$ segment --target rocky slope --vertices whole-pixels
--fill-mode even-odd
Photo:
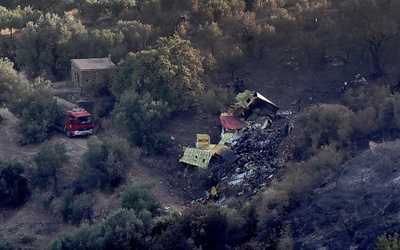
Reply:
[[[400,140],[397,141],[371,145],[369,150],[362,152],[359,156],[344,164],[340,172],[315,191],[309,203],[296,210],[289,218],[292,226],[293,238],[296,243],[295,249],[372,249],[376,246],[377,238],[385,232],[391,233],[400,231]]]

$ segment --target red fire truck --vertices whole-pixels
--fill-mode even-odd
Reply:
[[[60,115],[55,121],[55,128],[65,133],[67,137],[71,137],[75,136],[93,134],[93,122],[92,115],[86,110],[73,103],[58,97],[54,97],[57,103],[65,111],[63,116]]]

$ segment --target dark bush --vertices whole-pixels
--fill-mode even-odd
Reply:
[[[58,173],[60,168],[69,161],[69,157],[67,154],[67,149],[65,143],[61,141],[55,142],[45,141],[40,147],[37,153],[34,157],[36,168],[33,174],[33,184],[41,188],[45,188],[49,186],[49,184],[53,183],[53,190],[56,195],[58,192]]]
[[[231,249],[234,247],[243,243],[246,236],[246,231],[244,230],[245,220],[234,210],[217,206],[207,205],[196,205],[185,210],[182,215],[168,226],[159,238],[159,242],[163,249]]]
[[[71,233],[58,236],[49,249],[98,249],[151,249],[146,244],[145,238],[146,234],[146,225],[136,214],[133,210],[119,209],[111,214],[106,220],[92,226],[86,225],[81,226],[80,228]]]
[[[90,196],[85,194],[82,194],[76,197],[73,194],[73,190],[66,190],[62,196],[62,201],[59,210],[65,222],[69,222],[75,225],[79,225],[82,220],[86,220],[90,221],[93,213],[92,206],[93,208],[93,203]]]
[[[0,160],[0,205],[8,205],[15,206],[24,203],[26,199],[29,195],[28,181],[23,174],[25,170],[25,168],[21,163],[13,161],[7,160]]]
[[[298,146],[302,150],[298,150],[302,154],[300,159],[305,159],[317,153],[320,148],[327,145],[343,148],[348,147],[351,142],[350,138],[354,130],[353,124],[351,124],[353,112],[344,106],[336,104],[322,104],[320,105],[315,105],[308,109],[307,112],[302,114],[300,118],[300,125],[303,129]]]
[[[16,128],[17,130],[23,137],[21,141],[22,144],[27,144],[45,141],[49,136],[56,118],[60,111],[60,108],[55,103],[54,96],[51,90],[50,82],[39,78],[33,83],[28,83],[24,87],[16,88],[10,96],[8,103],[8,107],[11,112],[19,118]]]
[[[169,138],[164,136],[153,135],[151,136],[145,136],[143,139],[143,144],[147,150],[149,154],[158,154],[156,155],[164,154],[166,153],[171,143]]]
[[[130,148],[129,144],[125,139],[113,138],[108,138],[101,140],[94,136],[92,136],[88,141],[88,151],[84,153],[82,165],[79,171],[78,179],[78,183],[87,189],[98,188],[103,190],[117,187],[125,178],[125,172],[128,167],[130,167],[133,162],[133,155],[132,148]]]
[[[153,199],[152,200],[150,189],[151,189],[150,185],[147,185],[139,183],[136,183],[127,187],[124,191],[121,202],[121,207],[127,209],[132,209],[138,214],[144,210],[151,211],[149,212],[156,213],[157,205]]]

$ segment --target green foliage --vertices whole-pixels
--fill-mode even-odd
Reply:
[[[245,6],[245,5],[244,1],[238,0],[229,1],[225,0],[202,0],[201,2],[201,6],[204,10],[211,11],[213,17],[212,21],[220,21],[224,18],[232,15],[233,10],[243,10]]]
[[[51,89],[50,82],[41,79],[37,79],[32,83],[27,83],[16,86],[8,97],[8,108],[13,114],[19,118],[16,129],[23,137],[21,140],[21,144],[41,142],[47,139],[50,131],[59,112],[59,107],[55,103]]]
[[[400,128],[400,94],[396,94],[396,95],[391,96],[384,99],[380,105],[380,107],[377,121],[381,129],[383,129],[389,131]]]
[[[137,145],[142,145],[144,142],[144,138],[150,138],[154,136],[154,132],[159,128],[162,119],[169,116],[169,110],[166,103],[159,101],[155,101],[149,93],[140,94],[131,89],[127,91],[120,97],[120,101],[116,105],[113,112],[113,116],[115,121],[116,127],[126,135],[130,142]],[[148,142],[151,142],[150,139],[147,139]]]
[[[398,233],[396,233],[393,235],[389,235],[385,233],[379,237],[378,238],[377,247],[374,249],[379,250],[396,250],[400,249],[400,242],[398,237],[399,237]]]
[[[354,131],[353,140],[360,139],[364,137],[367,137],[373,133],[378,127],[378,125],[376,121],[377,114],[376,110],[372,107],[368,107],[364,109],[357,111],[353,116],[351,120],[351,123],[354,127]]]
[[[210,47],[212,55],[213,54],[215,53],[216,45],[217,41],[222,37],[222,31],[216,22],[207,22],[204,26],[200,26],[197,35],[200,41]]]
[[[154,214],[157,208],[157,205],[152,198],[152,195],[150,191],[151,187],[152,186],[140,183],[135,183],[132,185],[127,187],[124,191],[121,202],[121,207],[126,209],[130,209],[135,210],[136,214],[140,214],[144,211],[148,211]]]
[[[216,56],[218,64],[223,71],[230,73],[231,82],[232,81],[234,81],[234,74],[242,65],[243,67],[244,59],[245,54],[240,47],[236,46],[232,48],[227,48],[223,50]]]
[[[285,174],[281,180],[274,180],[271,185],[259,194],[251,203],[257,215],[257,229],[253,231],[256,231],[260,238],[267,239],[264,241],[277,246],[291,246],[293,243],[287,231],[283,230],[284,226],[284,219],[286,215],[310,197],[312,191],[319,186],[330,176],[338,170],[344,160],[344,155],[332,147],[322,147],[317,154],[305,161],[288,166],[285,171]]]
[[[136,7],[136,0],[117,0],[113,1],[103,0],[82,0],[78,6],[81,13],[83,17],[88,19],[92,21],[96,21],[102,17],[109,17],[107,16],[118,18],[122,14],[127,11],[131,11],[132,9]]]
[[[116,25],[116,30],[121,31],[124,37],[124,42],[126,45],[128,51],[136,52],[145,49],[146,47],[154,42],[156,33],[153,26],[149,24],[144,24],[138,21],[125,21],[119,20]]]
[[[145,146],[147,153],[152,154],[158,154],[156,155],[166,154],[171,144],[170,138],[169,138],[165,136],[153,135],[149,135],[151,136],[147,136],[143,137],[143,146]]]
[[[150,246],[147,246],[145,240],[146,230],[146,226],[133,210],[119,209],[111,214],[106,220],[92,226],[84,225],[70,234],[65,234],[61,235],[54,241],[50,247],[50,249],[72,249],[146,249],[150,249]]]
[[[9,34],[1,34],[0,39],[1,44],[0,49],[0,56],[4,56],[9,58],[13,61],[15,61],[16,53],[16,43],[19,37],[14,34],[19,30],[24,28],[27,22],[32,20],[36,20],[40,13],[36,10],[32,10],[29,6],[22,9],[20,6],[17,6],[13,9],[8,9],[1,6],[5,5],[0,4],[0,30],[5,30],[6,28]]]
[[[32,181],[34,185],[36,185],[42,188],[49,187],[47,186],[51,183],[50,180],[51,178],[53,182],[53,190],[56,195],[58,192],[58,175],[59,169],[69,161],[69,157],[67,154],[67,149],[65,143],[61,141],[55,142],[46,141],[40,146],[39,150],[35,156],[34,155],[34,160],[36,167]]]
[[[350,137],[354,131],[354,127],[351,123],[353,112],[344,106],[336,104],[323,104],[319,105],[315,105],[308,109],[307,113],[303,114],[300,118],[300,125],[303,129],[303,133],[300,139],[300,147],[304,150],[303,157],[308,157],[316,153],[318,149],[325,145],[333,145],[339,147],[346,147],[350,142]]]
[[[393,95],[390,92],[389,88],[376,86],[368,86],[355,89],[350,89],[345,93],[344,98],[345,103],[353,110],[356,112],[352,119],[351,123],[355,130],[354,139],[359,139],[378,132],[382,135],[391,135],[393,131],[395,131],[400,128],[400,94],[397,93]]]
[[[379,86],[362,86],[358,88],[351,88],[346,91],[343,98],[344,103],[350,110],[357,111],[371,107],[373,108],[378,111],[381,104],[384,99],[391,96],[390,88]]]
[[[7,99],[10,95],[10,93],[15,87],[19,82],[19,77],[17,71],[13,68],[14,64],[7,58],[0,58],[0,103],[5,102],[7,102]]]
[[[92,57],[105,57],[108,53],[112,55],[114,61],[119,61],[128,51],[124,43],[124,37],[123,33],[119,30],[115,29],[95,29],[88,32],[87,39],[84,43],[87,45],[85,55]]]
[[[70,75],[70,61],[78,51],[71,48],[78,48],[77,44],[82,43],[85,37],[86,33],[84,26],[71,15],[66,13],[62,18],[55,14],[48,13],[39,17],[35,22],[28,22],[26,28],[20,38],[17,45],[17,61],[25,70],[28,78],[31,79],[41,76],[51,79],[62,79]]]
[[[94,136],[91,136],[87,143],[88,150],[83,156],[83,161],[79,173],[78,180],[82,186],[88,189],[94,188],[105,189],[116,187],[125,179],[125,170],[131,166],[133,152],[128,143],[125,139],[113,138],[106,138],[101,140]]]
[[[159,238],[162,249],[229,249],[243,242],[246,235],[243,229],[245,222],[243,218],[234,210],[217,206],[207,205],[208,206],[196,205],[185,210],[182,215],[169,225]]]
[[[187,110],[191,104],[197,100],[197,96],[203,91],[202,75],[203,71],[202,61],[203,59],[198,50],[193,48],[188,40],[185,40],[176,35],[170,38],[159,38],[154,48],[150,50],[146,50],[133,54],[129,54],[116,73],[111,88],[112,93],[119,99],[125,90],[132,89],[142,95],[148,92],[154,101],[161,101],[167,104],[172,112],[180,110]]]
[[[19,5],[24,6],[29,6],[27,5],[34,6],[36,10],[37,9],[39,9],[41,11],[47,11],[45,12],[52,10],[57,6],[63,3],[63,2],[72,1],[70,0],[45,0],[47,1],[41,0],[21,0],[17,1]]]
[[[225,103],[222,103],[220,102],[224,100],[220,100],[217,96],[216,92],[212,91],[214,90],[208,89],[200,98],[200,100],[199,100],[202,105],[204,111],[211,114],[216,114],[220,112],[222,110],[221,109]],[[223,89],[220,89],[221,92],[223,92]]]
[[[78,197],[74,197],[72,190],[66,190],[62,195],[62,199],[61,204],[59,210],[65,222],[69,222],[75,225],[79,225],[82,220],[90,220],[93,213],[92,206],[93,208],[93,203],[90,196],[86,194],[79,195]]]
[[[14,206],[19,205],[25,202],[26,198],[29,196],[28,181],[24,175],[25,167],[21,163],[13,161],[5,160],[0,160],[0,206],[9,205]]]

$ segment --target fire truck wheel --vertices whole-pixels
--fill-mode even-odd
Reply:
[[[72,136],[71,132],[67,130],[65,130],[65,133],[68,138],[71,138]]]

